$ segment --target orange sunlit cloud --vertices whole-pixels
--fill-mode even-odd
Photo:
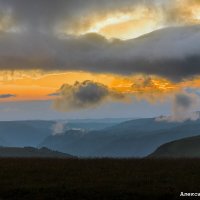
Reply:
[[[174,83],[161,77],[153,76],[141,75],[123,76],[111,74],[98,74],[86,72],[53,72],[45,73],[41,71],[16,71],[14,72],[8,71],[6,72],[1,72],[0,81],[1,86],[1,90],[0,94],[11,94],[16,95],[15,97],[5,98],[0,99],[0,102],[19,101],[47,100],[51,100],[57,98],[56,96],[50,96],[49,94],[56,93],[63,84],[68,84],[73,85],[77,81],[82,82],[86,80],[89,80],[104,84],[105,85],[115,91],[125,95],[132,96],[139,100],[144,99],[152,103],[159,101],[163,101],[169,96],[175,93],[183,90],[188,87],[193,88],[200,88],[200,78],[197,77],[196,79]]]
[[[132,95],[137,98],[152,99],[152,95],[156,98],[158,95],[161,96],[168,94],[171,92],[179,90],[187,85],[174,84],[167,80],[162,78],[157,77],[140,75],[128,76],[124,76],[109,74],[94,74],[86,72],[58,72],[46,74],[40,73],[36,76],[36,72],[26,72],[23,76],[13,77],[10,76],[9,72],[7,72],[7,78],[2,76],[6,76],[5,73],[0,77],[1,89],[1,94],[14,94],[17,96],[7,99],[1,99],[0,102],[5,101],[40,100],[47,100],[57,98],[54,96],[47,96],[50,94],[54,93],[65,83],[72,85],[77,81],[82,82],[86,80],[89,80],[101,83],[105,85],[114,90],[123,94]],[[31,73],[35,75],[31,79]],[[198,85],[194,81],[194,85]],[[199,83],[200,86],[200,80]]]
[[[67,71],[59,71],[49,72],[38,70],[33,70],[25,71],[19,70],[11,71],[0,71],[0,78],[1,90],[0,94],[12,94],[17,96],[15,97],[0,99],[0,101],[42,100],[46,100],[56,98],[48,95],[55,92],[65,83],[73,85],[76,81],[82,82],[86,80],[92,80],[103,84],[121,93],[133,95],[137,98],[151,99],[149,100],[158,99],[158,95],[166,95],[183,89],[189,87],[200,88],[200,78],[188,81],[183,81],[179,83],[173,83],[170,81],[163,78],[154,76],[134,75],[126,76],[110,74],[91,73],[80,71],[75,72]],[[148,6],[144,4],[127,7],[118,8],[112,11],[106,11],[90,12],[78,19],[66,24],[62,24],[62,31],[67,34],[78,35],[83,35],[91,32],[95,32],[104,36],[109,39],[112,38],[128,39],[137,37],[166,26],[170,26],[170,24],[180,25],[187,24],[200,24],[200,0],[177,0],[165,5],[165,7],[159,6]],[[14,30],[14,21],[8,12],[0,17],[0,32],[10,30]]]
[[[107,85],[113,80],[112,76],[100,74],[100,75],[83,72],[60,72],[50,73],[45,75],[41,72],[33,71],[21,72],[15,72],[15,74],[14,75],[11,71],[7,71],[7,72],[2,73],[0,77],[1,91],[2,94],[8,93],[17,95],[15,96],[17,97],[6,99],[1,99],[0,101],[8,101],[31,100],[45,100],[54,98],[56,97],[47,96],[50,94],[55,92],[65,83],[72,84],[77,81],[92,80],[99,82],[103,81],[104,79],[103,84]]]
[[[171,14],[173,19],[174,17],[176,22],[176,19],[179,23],[194,24],[199,24],[200,22],[200,1],[198,0],[177,0],[177,2],[174,8],[170,14]]]
[[[140,5],[131,7],[127,7],[116,10],[106,13],[105,12],[91,13],[84,16],[77,21],[76,20],[69,24],[65,25],[61,28],[63,33],[74,35],[82,35],[94,32],[102,35],[108,39],[113,38],[118,38],[124,40],[134,38],[159,29],[161,28],[170,26],[172,24],[176,25],[191,24],[200,24],[200,2],[197,0],[177,0],[162,6],[154,6]]]
[[[98,33],[104,36],[109,39],[112,38],[128,39],[137,37],[144,34],[160,28],[162,27],[162,13],[155,11],[157,10],[152,10],[146,7],[140,6],[136,6],[138,7],[127,8],[105,14],[106,13],[98,13],[92,14],[83,18],[82,20],[72,23],[70,27],[63,30],[68,34],[77,35],[81,35],[93,32]]]

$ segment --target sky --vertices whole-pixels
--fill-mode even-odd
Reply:
[[[165,115],[158,120],[181,121],[189,119],[196,120],[198,116],[194,111],[200,110],[200,0],[98,0],[16,0],[0,0],[0,120],[49,119],[59,119],[123,117],[151,117]]]

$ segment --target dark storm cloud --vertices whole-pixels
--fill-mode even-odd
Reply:
[[[0,99],[8,98],[15,97],[17,96],[13,94],[0,94]]]
[[[133,0],[100,0],[102,1],[94,0],[41,0],[0,0],[0,10],[5,11],[5,10],[11,12],[13,18],[17,23],[25,25],[29,28],[33,29],[36,28],[42,29],[51,28],[58,23],[62,21],[68,23],[72,20],[74,20],[90,13],[102,11],[106,14],[108,12],[117,10],[123,7],[129,7],[137,4],[141,4],[150,5],[154,3],[154,0],[147,1]]]
[[[54,70],[77,70],[108,73],[114,73],[127,75],[137,73],[149,74],[162,76],[172,80],[179,81],[185,78],[189,78],[200,74],[200,25],[193,26],[177,27],[163,29],[143,36],[139,38],[125,41],[116,40],[110,41],[99,35],[95,34],[90,34],[79,37],[59,34],[53,29],[66,19],[66,24],[71,23],[74,19],[82,16],[86,13],[101,11],[109,12],[122,7],[127,7],[131,5],[142,4],[149,6],[153,6],[162,1],[135,1],[127,0],[123,1],[115,0],[106,0],[98,1],[86,0],[68,1],[60,0],[56,1],[50,0],[37,1],[29,0],[0,0],[0,12],[2,16],[11,15],[12,18],[9,22],[10,29],[4,34],[0,35],[0,69],[31,69]],[[8,30],[7,25],[4,30]]]
[[[26,33],[19,34],[13,33],[9,33],[0,37],[0,65],[1,69],[32,69],[55,70],[82,70],[96,72],[115,73],[127,75],[130,74],[139,73],[159,75],[170,79],[178,81],[182,79],[191,77],[200,74],[200,26],[191,26],[185,27],[170,28],[154,32],[136,39],[125,41],[114,40],[113,42],[108,41],[104,38],[96,34],[90,34],[80,37],[60,38],[40,33],[36,34]]]
[[[60,95],[55,101],[54,104],[54,108],[58,110],[59,111],[65,112],[66,111],[83,109],[87,108],[94,107],[102,103],[109,98],[115,100],[119,100],[124,99],[124,98],[123,94],[114,91],[110,89],[106,86],[100,83],[95,82],[87,80],[83,82],[77,82],[73,85],[66,84],[62,85],[62,86],[59,91]]]

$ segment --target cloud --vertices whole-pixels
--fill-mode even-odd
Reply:
[[[143,0],[145,1],[137,0],[103,0],[99,1],[89,0],[66,0],[42,0],[44,1],[36,0],[0,0],[0,11],[13,20],[12,26],[16,25],[23,29],[34,31],[51,32],[58,29],[64,29],[63,31],[70,29],[74,29],[74,33],[76,31],[91,29],[98,21],[105,21],[115,15],[119,18],[120,13],[124,15],[131,13],[130,20],[134,21],[136,26],[138,21],[143,22],[143,19],[151,18],[163,26],[173,23],[179,24],[182,23],[192,23],[196,16],[200,4],[198,0]],[[138,9],[140,9],[139,15],[136,16]]]
[[[58,1],[50,0],[44,0],[42,1],[38,0],[32,1],[34,0],[14,0],[16,1],[11,0],[3,1],[5,0],[0,0],[0,7],[2,11],[7,10],[9,11],[9,14],[18,26],[23,27],[27,30],[47,31],[53,31],[55,27],[59,26],[59,25],[64,23],[66,26],[72,24],[70,23],[76,21],[84,16],[88,16],[88,14],[95,13],[104,12],[105,14],[114,11],[118,10],[121,8],[127,8],[137,4],[141,4],[139,0],[124,0],[123,2],[119,0],[103,0],[99,1],[87,0],[81,1],[83,0],[56,0]]]
[[[10,69],[40,69],[49,71],[56,70],[73,70],[121,74],[126,75],[142,73],[143,74],[149,74],[161,76],[173,80],[178,81],[195,76],[200,74],[200,52],[200,26],[190,26],[188,27],[177,27],[164,29],[147,35],[140,38],[127,41],[109,41],[97,34],[90,34],[78,37],[63,38],[59,38],[42,34],[22,34],[18,35],[14,34],[9,34],[0,39],[0,68],[5,70]]]
[[[59,92],[56,92],[54,93],[49,94],[47,95],[51,97],[60,96],[60,93]]]
[[[199,1],[192,1],[192,3],[188,3],[189,1],[166,1],[152,0],[148,1],[130,0],[104,0],[100,1],[86,0],[69,1],[61,0],[56,1],[50,0],[37,1],[27,0],[0,0],[0,23],[1,30],[1,22],[7,25],[2,25],[2,29],[7,33],[0,36],[0,70],[14,70],[19,69],[23,70],[38,69],[46,71],[63,70],[72,70],[121,74],[125,75],[136,74],[145,74],[161,76],[174,81],[180,81],[200,74],[200,28],[198,16]],[[158,13],[162,13],[162,27],[170,26],[172,24],[177,27],[170,27],[162,29],[135,39],[123,41],[114,39],[111,41],[100,35],[92,33],[78,36],[66,34],[68,29],[72,26],[81,23],[85,24],[90,28],[94,23],[83,19],[92,19],[91,14],[98,21],[102,14],[107,18],[110,14],[127,13],[136,8],[145,7],[148,12]],[[197,8],[196,20],[193,23],[192,12]],[[175,12],[180,4],[182,9]],[[190,9],[184,12],[183,8]],[[186,8],[181,5],[188,5]],[[189,18],[188,13],[192,15]],[[171,23],[176,20],[175,24]],[[193,5],[197,5],[193,9]],[[182,17],[184,13],[186,17]],[[188,19],[186,23],[185,19]]]
[[[53,133],[52,131],[52,135],[60,135],[64,134],[65,128],[65,123],[58,121],[54,124],[53,123],[52,129]]]
[[[110,99],[115,100],[122,100],[126,97],[124,95],[113,90],[102,84],[95,82],[87,80],[83,82],[77,82],[73,85],[66,84],[62,85],[62,86],[59,91],[61,96],[57,98],[54,102],[54,103],[53,107],[57,110],[63,112],[67,112],[69,111],[82,109],[91,108],[95,107],[101,104]]]
[[[167,117],[160,117],[155,120],[159,121],[178,122],[183,122],[187,120],[196,120],[200,118],[200,116],[199,112],[194,112],[194,111],[200,103],[200,97],[197,95],[192,93],[188,93],[184,92],[185,93],[180,93],[175,95],[173,102],[172,111],[172,115]]]
[[[0,94],[0,99],[9,98],[16,97],[16,95],[12,94]]]
[[[167,6],[168,7],[164,6],[163,9],[167,9],[165,10],[165,14],[166,22],[168,22],[170,24],[183,24],[181,25],[188,24],[199,24],[200,22],[200,1],[198,0],[177,0]]]
[[[142,77],[141,77],[135,80],[132,86],[133,89],[138,91],[142,91],[146,88],[150,88],[153,89],[151,88],[155,89],[155,85],[151,77],[149,76],[144,76]]]

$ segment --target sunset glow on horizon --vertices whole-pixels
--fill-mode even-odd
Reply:
[[[29,0],[21,4],[16,0],[16,2],[4,2],[0,0],[0,82],[1,86],[0,97],[0,103],[15,102],[50,101],[59,106],[59,111],[68,112],[71,104],[76,109],[88,109],[102,105],[112,104],[119,102],[131,105],[135,102],[145,102],[153,104],[172,100],[177,93],[193,93],[198,96],[200,85],[199,55],[200,17],[200,0],[170,0],[134,1],[126,0],[113,2],[112,0],[95,3],[90,0],[77,4],[72,1],[59,0],[59,3],[50,3],[46,0],[33,7],[33,1]],[[89,101],[94,93],[97,96],[94,103]],[[45,11],[41,12],[42,7]],[[66,104],[68,100],[70,104]]]
[[[158,97],[165,97],[171,93],[183,90],[184,88],[191,87],[196,88],[200,87],[200,78],[197,78],[191,81],[187,81],[179,83],[174,83],[166,79],[160,77],[152,76],[136,75],[128,76],[124,76],[112,74],[97,74],[86,72],[53,72],[45,75],[41,72],[34,71],[28,72],[29,71],[21,73],[24,75],[20,76],[10,75],[9,72],[4,72],[1,76],[1,94],[11,94],[15,95],[14,97],[4,98],[0,99],[0,102],[24,101],[45,100],[52,100],[58,97],[50,94],[56,93],[63,84],[67,84],[72,85],[77,81],[82,82],[86,80],[90,80],[96,82],[101,83],[114,90],[123,94],[129,95],[133,95],[140,99],[144,99],[152,101],[156,101]],[[154,96],[154,99],[150,99],[150,94]]]

